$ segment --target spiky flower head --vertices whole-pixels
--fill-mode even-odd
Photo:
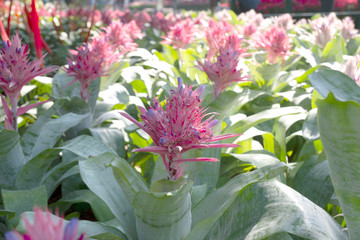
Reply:
[[[220,47],[219,53],[215,62],[206,59],[204,63],[198,62],[200,66],[199,68],[205,72],[208,76],[210,80],[214,83],[213,89],[213,93],[214,99],[218,97],[227,87],[234,83],[245,80],[245,77],[241,77],[242,69],[237,68],[240,56],[247,50],[240,48],[241,38],[234,36],[230,36],[226,38],[224,46]]]
[[[53,66],[46,68],[42,68],[43,57],[37,60],[29,61],[28,57],[29,53],[28,45],[23,45],[18,34],[16,34],[12,37],[11,41],[3,42],[3,47],[0,51],[0,86],[3,90],[9,101],[11,106],[11,112],[3,97],[1,96],[6,114],[5,124],[7,129],[17,130],[16,116],[21,115],[33,107],[42,103],[33,104],[21,109],[17,110],[17,102],[19,98],[22,87],[28,83],[37,76],[49,73],[57,69],[57,67]]]
[[[131,36],[130,30],[132,30],[131,27],[124,27],[124,24],[119,20],[113,22],[107,27],[102,29],[106,32],[106,37],[107,41],[111,44],[114,51],[118,51],[121,55],[127,54],[126,53],[134,50],[137,48],[137,44],[136,44]],[[137,33],[138,35],[138,29],[137,31],[136,29]]]
[[[173,48],[178,49],[185,49],[188,45],[194,41],[195,41],[195,34],[196,28],[194,23],[190,18],[186,18],[186,19],[179,21],[173,26],[170,29],[167,33],[167,34],[162,42],[164,44],[168,44],[173,46]]]
[[[358,54],[357,56],[353,56],[347,60],[344,64],[342,68],[343,72],[349,76],[351,78],[360,86],[360,69],[359,65],[360,61],[360,57]]]
[[[76,51],[72,51],[67,59],[68,65],[65,70],[69,76],[74,76],[74,80],[67,85],[69,85],[78,81],[80,82],[80,93],[81,97],[87,101],[90,92],[88,90],[90,83],[99,77],[105,75],[105,71],[102,65],[103,59],[99,58],[94,52],[89,49],[88,45],[78,47]]]
[[[226,21],[218,21],[218,22],[212,19],[211,19],[208,26],[205,30],[205,37],[208,44],[209,49],[207,55],[207,60],[209,60],[213,58],[219,50],[219,48],[224,46],[226,44],[226,40],[229,35],[234,35],[235,33],[235,27]]]
[[[355,27],[354,21],[353,21],[351,17],[347,16],[342,21],[341,35],[342,35],[345,41],[349,41],[350,39],[354,37],[358,34],[358,30]]]
[[[98,59],[102,59],[102,66],[105,70],[109,69],[111,65],[115,62],[117,62],[120,57],[120,53],[114,50],[112,46],[109,42],[107,37],[106,34],[102,34],[93,38],[92,38],[88,45],[87,45],[92,56],[97,56]]]
[[[191,149],[230,147],[238,147],[238,144],[207,144],[239,135],[230,134],[215,136],[212,129],[218,122],[213,115],[204,120],[206,110],[201,107],[201,95],[205,87],[202,86],[192,91],[192,86],[183,85],[181,78],[178,78],[178,88],[171,91],[171,96],[166,101],[163,108],[158,101],[154,98],[154,106],[147,110],[139,106],[143,123],[141,123],[125,113],[120,113],[125,117],[133,122],[151,136],[156,146],[149,146],[142,149],[136,149],[135,152],[151,152],[158,153],[162,158],[169,175],[167,176],[171,180],[175,180],[182,176],[184,171],[184,167],[181,163],[192,161],[219,161],[214,158],[198,158],[182,159],[182,154]]]
[[[54,220],[52,214],[48,212],[44,212],[39,208],[34,208],[35,215],[33,224],[31,224],[27,218],[23,216],[23,221],[25,222],[25,226],[26,232],[22,235],[16,231],[7,232],[5,235],[5,240],[80,240],[84,239],[84,233],[77,239],[78,220],[74,218],[64,226],[64,219]]]
[[[278,26],[273,26],[261,34],[259,34],[256,40],[256,45],[261,48],[262,48],[267,51],[268,55],[267,54],[268,60],[271,64],[272,64],[276,63],[279,59],[283,61],[285,56],[288,55],[289,52],[292,47],[289,37],[288,37],[285,29],[277,27]]]

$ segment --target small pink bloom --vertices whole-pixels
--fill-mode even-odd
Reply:
[[[288,55],[289,52],[293,45],[289,44],[290,40],[287,35],[285,29],[280,28],[276,26],[274,26],[272,27],[261,34],[259,34],[257,39],[256,40],[256,45],[261,48],[262,48],[267,51],[268,55],[268,59],[271,64],[272,64],[276,63],[279,59],[283,61],[285,56]]]
[[[115,51],[114,50],[112,46],[109,42],[107,37],[104,33],[94,38],[92,38],[88,45],[89,50],[91,53],[91,55],[95,56],[99,59],[102,59],[102,67],[107,70],[112,64],[118,60],[120,56],[119,52]]]
[[[49,73],[57,69],[56,65],[44,69],[41,65],[43,61],[44,56],[39,59],[30,62],[28,58],[29,52],[28,45],[22,45],[21,40],[18,34],[16,34],[12,37],[11,41],[3,42],[3,47],[0,51],[0,87],[4,90],[5,94],[9,100],[11,107],[11,114],[6,115],[7,119],[5,120],[8,129],[17,130],[16,116],[20,115],[17,106],[17,102],[20,96],[20,92],[23,86],[30,82],[34,78],[37,76]],[[21,114],[25,113],[22,109]],[[4,106],[5,100],[2,101]],[[27,107],[27,111],[31,108]],[[35,104],[30,106],[35,107]],[[36,105],[42,104],[40,102]]]
[[[241,38],[234,36],[230,36],[226,38],[224,46],[220,47],[216,62],[213,62],[209,60],[205,60],[203,65],[199,60],[198,62],[200,65],[200,69],[204,71],[208,76],[210,80],[214,83],[213,90],[213,95],[215,100],[228,86],[234,83],[245,80],[245,77],[241,77],[242,69],[237,69],[239,58],[246,50],[240,48]]]
[[[357,56],[353,56],[345,62],[342,69],[345,74],[346,74],[351,78],[360,86],[360,70],[359,65],[360,61],[360,57],[359,55]]]
[[[201,95],[204,89],[202,86],[192,91],[192,87],[183,86],[181,78],[178,78],[178,88],[175,90],[171,90],[171,96],[166,101],[163,109],[158,101],[154,98],[154,107],[151,107],[147,110],[139,106],[143,123],[139,122],[126,113],[120,113],[125,117],[133,122],[151,136],[156,146],[149,146],[142,149],[136,149],[135,152],[151,152],[158,153],[162,158],[169,175],[168,178],[171,180],[175,180],[182,176],[184,169],[183,162],[192,161],[219,161],[214,158],[198,158],[182,159],[182,154],[191,149],[231,147],[238,147],[238,144],[207,144],[209,143],[236,136],[239,134],[230,134],[214,136],[212,128],[219,122],[213,118],[214,116],[209,117],[203,121],[203,118],[209,114],[205,114],[206,109],[202,109],[201,104],[202,100]]]
[[[341,35],[342,35],[345,41],[347,41],[349,40],[358,34],[358,30],[355,27],[354,21],[353,21],[351,17],[347,16],[349,17],[345,17],[342,21]]]
[[[87,101],[90,92],[88,90],[90,83],[99,77],[105,75],[105,71],[102,65],[103,59],[96,55],[94,51],[90,51],[88,45],[84,46],[78,47],[76,51],[72,51],[67,59],[68,65],[65,70],[69,76],[74,76],[74,80],[67,85],[69,85],[77,81],[81,82],[80,83],[80,94],[83,99]]]
[[[194,23],[191,18],[187,18],[178,22],[173,26],[170,29],[167,33],[167,34],[162,42],[164,44],[172,45],[174,49],[186,49],[187,45],[195,41],[195,36],[194,36],[196,28]]]
[[[207,55],[207,60],[209,60],[213,58],[219,50],[219,48],[224,46],[227,38],[229,35],[233,35],[235,34],[235,30],[234,26],[230,24],[226,21],[220,21],[218,22],[212,19],[211,19],[208,26],[205,30],[205,37],[208,44],[209,49]]]
[[[122,23],[120,20],[111,23],[108,27],[102,29],[106,32],[106,38],[108,42],[112,45],[113,50],[117,51],[122,55],[123,55],[131,51],[136,50],[137,46],[132,37],[132,34],[128,31],[136,29],[135,28],[130,22],[131,25],[126,27]],[[133,34],[134,34],[138,36],[142,33],[137,28]]]
[[[151,27],[159,30],[165,33],[167,33],[170,29],[176,22],[178,19],[171,13],[170,13],[165,16],[164,15],[162,12],[156,12],[156,13],[152,18],[151,23]]]
[[[77,239],[78,220],[74,218],[64,227],[64,222],[62,218],[57,221],[53,221],[53,216],[48,212],[44,212],[38,208],[34,208],[35,216],[33,225],[29,222],[27,218],[23,217],[25,224],[26,231],[24,235],[22,235],[16,231],[7,232],[5,235],[5,240],[80,240],[84,239],[84,233]]]

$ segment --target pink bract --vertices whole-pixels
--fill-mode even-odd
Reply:
[[[35,215],[33,224],[31,224],[27,218],[23,217],[23,220],[25,223],[26,232],[22,235],[16,231],[7,232],[5,235],[5,240],[82,240],[84,237],[84,233],[77,239],[78,220],[74,218],[70,220],[70,222],[64,226],[64,219],[54,220],[52,215],[48,212],[44,212],[40,209],[35,207],[34,209]]]
[[[195,41],[195,36],[194,36],[196,28],[194,23],[192,19],[188,18],[185,19],[180,21],[179,21],[173,26],[170,29],[162,42],[164,44],[172,45],[174,49],[186,49],[187,45]]]
[[[218,122],[213,115],[204,120],[206,110],[201,107],[201,95],[205,87],[202,86],[192,91],[192,86],[183,86],[181,78],[178,78],[178,88],[171,91],[171,96],[165,102],[164,108],[160,106],[159,100],[154,99],[154,106],[147,110],[139,106],[143,123],[139,122],[126,113],[120,113],[125,117],[137,125],[151,136],[156,146],[149,146],[142,149],[136,149],[135,152],[151,152],[158,153],[162,158],[168,173],[169,180],[175,180],[183,175],[184,169],[183,162],[196,161],[219,161],[214,158],[198,158],[182,159],[182,154],[191,149],[231,147],[238,147],[238,144],[207,144],[209,143],[232,137],[238,136],[240,134],[230,134],[214,136],[212,129]]]
[[[5,122],[8,129],[17,130],[16,118],[19,114],[17,106],[17,102],[19,98],[22,87],[28,83],[37,76],[46,74],[57,69],[59,67],[53,66],[43,69],[42,64],[44,56],[37,60],[29,61],[28,56],[29,54],[28,45],[22,45],[21,40],[18,34],[16,34],[12,37],[11,41],[3,42],[3,48],[0,52],[0,86],[4,91],[11,105],[11,113],[6,114],[6,118]],[[25,108],[28,110],[36,106],[32,105]],[[26,113],[22,109],[21,114]],[[9,105],[5,107],[9,110]],[[4,104],[5,100],[3,99],[2,103]],[[42,104],[40,102],[36,105]]]
[[[289,52],[292,47],[289,37],[288,37],[285,29],[280,28],[276,26],[273,26],[261,34],[259,34],[256,40],[256,45],[261,48],[262,48],[267,51],[268,55],[268,59],[271,64],[273,64],[280,60],[281,61],[283,61],[285,56],[288,55]]]
[[[224,46],[220,47],[219,53],[215,62],[206,59],[204,63],[198,62],[200,66],[199,68],[205,72],[209,78],[214,84],[213,89],[213,95],[215,100],[228,86],[234,83],[245,80],[245,77],[241,77],[242,69],[237,69],[239,58],[246,50],[240,48],[241,38],[234,36],[230,36],[226,38]]]
[[[74,76],[74,80],[67,85],[69,85],[77,81],[81,82],[80,83],[80,93],[81,97],[87,101],[90,92],[88,90],[90,83],[99,77],[105,75],[105,71],[102,65],[103,60],[96,55],[94,51],[90,51],[89,47],[86,44],[85,46],[78,47],[76,51],[72,51],[67,59],[68,65],[65,70],[69,76]]]

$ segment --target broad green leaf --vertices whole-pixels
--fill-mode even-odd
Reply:
[[[72,161],[65,161],[58,164],[52,168],[48,171],[46,176],[42,180],[41,184],[46,186],[48,197],[49,198],[58,186],[66,179],[77,174],[79,174],[79,169],[77,165],[77,160],[79,159],[75,159]]]
[[[64,202],[73,204],[76,203],[80,203],[85,202],[89,204],[90,205],[93,212],[98,221],[103,222],[109,221],[110,220],[114,218],[114,216],[110,210],[107,206],[104,201],[103,201],[97,196],[92,192],[89,190],[79,190],[70,193],[62,197],[57,203],[59,203]]]
[[[344,99],[336,99],[337,95],[330,93],[326,99],[315,101],[318,108],[318,120],[321,139],[324,149],[328,159],[330,173],[334,188],[344,214],[349,233],[351,239],[357,239],[360,235],[360,231],[359,227],[360,223],[360,174],[360,130],[358,121],[360,118],[360,104],[352,101],[341,102]],[[346,82],[339,78],[339,82],[344,82],[343,86],[345,87]]]
[[[109,166],[114,159],[116,155],[112,154],[108,154],[104,154],[96,157],[91,157],[85,160],[79,162],[80,171],[81,177],[90,190],[105,202],[114,215],[119,221],[126,235],[131,239],[137,239],[137,236],[135,222],[135,216],[132,208],[124,192],[118,183],[114,175],[111,167]]]
[[[341,36],[336,36],[336,37],[331,40],[331,41],[327,43],[321,54],[321,62],[329,62],[336,61],[340,63],[343,63],[343,55],[346,54],[346,50],[344,40]]]
[[[88,158],[90,156],[97,156],[107,152],[110,152],[115,153],[115,151],[113,150],[104,143],[93,137],[85,135],[83,135],[66,142],[63,146],[59,147],[59,148],[63,150],[67,150],[79,156],[84,158]]]
[[[320,136],[320,135],[317,123],[317,110],[316,108],[311,110],[310,111],[303,125],[302,132],[303,137],[307,140],[309,141],[313,141],[319,138]]]
[[[111,85],[118,81],[121,77],[121,73],[123,69],[129,66],[129,63],[125,61],[121,61],[123,62],[115,62],[108,71],[108,75],[104,76],[101,77],[100,86],[100,90],[102,91],[106,89]]]
[[[264,110],[264,111],[255,114],[247,117],[246,118],[241,120],[229,127],[225,129],[225,133],[232,133],[243,132],[250,128],[251,127],[263,122],[279,117],[286,115],[302,113],[305,111],[302,107],[296,106],[291,106],[289,107],[285,107],[281,108]]]
[[[349,77],[345,74],[341,72],[333,70],[324,70],[313,73],[309,77],[309,78],[314,88],[320,93],[323,98],[326,98],[331,91],[334,95],[334,97],[341,101],[355,101],[360,103],[360,87],[356,84],[354,80]]]
[[[139,191],[134,197],[132,203],[136,217],[136,226],[139,239],[156,239],[163,240],[171,239],[178,240],[182,239],[190,232],[191,226],[191,201],[190,192],[193,184],[189,182],[184,184],[178,189],[167,192],[149,192]],[[173,182],[165,180],[160,183],[163,185],[173,185]],[[162,186],[161,189],[171,188],[174,186]]]
[[[236,198],[238,193],[245,187],[250,184],[263,179],[270,179],[284,172],[288,168],[283,162],[279,162],[248,173],[241,174],[236,176],[223,186],[220,188],[212,192],[208,195],[195,206],[192,211],[192,229],[188,236],[184,239],[190,240],[195,239],[204,239],[212,227],[218,220],[229,208]]]
[[[119,156],[124,158],[126,156],[125,143],[123,132],[121,130],[113,128],[90,128],[89,130],[93,136],[97,138],[106,144],[114,150]]]
[[[138,172],[137,172],[129,165],[127,161],[111,153],[107,153],[102,156],[112,160],[110,167],[112,168],[113,174],[116,180],[126,196],[130,204],[132,202],[135,196],[140,190],[145,192],[149,191],[149,187],[145,181]]]
[[[28,189],[40,186],[43,179],[53,162],[55,160],[60,158],[59,154],[61,150],[55,149],[47,149],[39,154],[34,158],[28,161],[23,167],[20,171],[16,179],[15,184],[16,188],[20,190],[21,189]]]
[[[20,138],[19,134],[14,131],[6,130],[1,130],[0,133],[0,184],[9,186],[13,186],[15,184],[15,180],[20,170],[25,163],[25,159],[20,144]]]
[[[57,142],[63,134],[65,132],[71,128],[77,125],[82,121],[90,116],[87,114],[81,115],[72,113],[68,113],[63,115],[56,119],[51,120],[45,123],[41,128],[40,132],[30,132],[27,136],[26,142],[28,143],[24,147],[24,152],[28,161],[46,149],[54,147]],[[31,142],[29,138],[31,138]]]
[[[294,179],[293,178],[291,187],[316,204],[323,208],[324,208],[329,201],[334,192],[334,189],[331,181],[330,172],[328,166],[328,161],[323,161],[319,162],[317,159],[309,158],[300,168],[297,172]]]
[[[327,239],[331,240],[348,239],[347,233],[343,231],[340,225],[326,212],[321,208],[291,188],[277,181],[273,180],[272,181],[256,182],[237,193],[235,198],[228,210],[224,213],[208,235],[206,239],[237,239],[254,240],[267,239],[272,236],[281,233],[286,232],[303,239]]]
[[[16,224],[21,213],[25,211],[32,211],[35,205],[36,206],[44,208],[47,206],[47,195],[45,186],[41,186],[39,187],[26,190],[8,190],[2,189],[1,191],[5,210],[12,211],[16,213],[15,219],[10,220],[10,224],[12,225]]]
[[[360,38],[359,36],[351,38],[348,42],[347,41],[346,47],[348,54],[349,55],[353,56],[357,54],[359,49],[360,43]]]

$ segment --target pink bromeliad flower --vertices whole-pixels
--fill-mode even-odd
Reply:
[[[64,223],[63,219],[59,219],[58,221],[54,221],[52,215],[48,212],[44,212],[38,208],[33,209],[35,213],[34,222],[32,226],[27,218],[23,217],[23,221],[25,222],[26,234],[22,235],[16,231],[7,232],[5,235],[5,240],[80,240],[84,239],[84,234],[81,234],[79,238],[77,238],[78,220],[74,218],[69,221],[64,228]]]
[[[87,45],[78,47],[76,51],[71,51],[67,59],[68,65],[65,70],[69,76],[74,76],[74,80],[69,83],[68,85],[72,84],[79,80],[80,83],[80,92],[81,98],[87,101],[90,93],[88,90],[90,83],[99,77],[105,75],[105,71],[102,65],[103,59],[96,55],[94,51],[91,51]]]
[[[126,53],[134,50],[137,48],[137,44],[134,42],[131,34],[136,34],[139,38],[139,34],[141,34],[141,30],[136,30],[136,33],[130,33],[130,30],[134,30],[131,26],[125,27],[124,26],[120,20],[113,22],[106,28],[102,28],[106,33],[106,35],[107,39],[112,46],[114,50],[118,51],[121,55],[127,54]]]
[[[167,34],[162,42],[164,44],[172,45],[174,49],[185,49],[190,43],[194,42],[195,38],[194,33],[195,35],[195,25],[193,21],[189,18],[186,18],[186,19],[179,21],[173,26],[170,29],[167,33]]]
[[[286,55],[288,55],[288,53],[292,47],[291,43],[290,45],[290,40],[287,35],[285,29],[280,28],[276,26],[274,26],[269,29],[264,32],[265,33],[259,34],[259,35],[256,41],[257,46],[266,50],[268,54],[268,59],[271,64],[275,63],[279,60],[283,60]]]
[[[106,35],[104,34],[99,35],[99,36],[92,38],[88,45],[89,50],[93,56],[97,56],[98,59],[102,59],[102,66],[104,69],[108,69],[111,65],[119,59],[120,55],[120,53],[114,50],[108,40]]]
[[[212,19],[211,19],[208,26],[205,30],[205,37],[208,44],[209,49],[207,55],[207,60],[209,60],[213,58],[219,50],[219,47],[221,47],[225,45],[227,37],[230,35],[234,35],[235,33],[235,27],[226,21],[220,21],[218,22]]]
[[[0,52],[0,86],[4,91],[9,101],[10,107],[6,102],[3,96],[1,96],[2,104],[6,115],[5,124],[6,129],[17,131],[17,117],[25,113],[29,110],[43,103],[41,102],[18,108],[17,104],[22,87],[28,83],[37,76],[49,73],[57,69],[56,65],[44,69],[41,65],[43,61],[44,56],[39,59],[30,62],[28,58],[29,52],[28,45],[22,45],[21,40],[18,34],[16,34],[12,37],[11,41],[3,42],[3,47]]]
[[[183,86],[181,78],[178,78],[178,86],[176,90],[171,90],[171,96],[166,101],[163,109],[157,99],[154,99],[154,107],[151,107],[147,110],[139,106],[143,123],[139,122],[126,113],[120,113],[125,117],[133,122],[151,136],[156,146],[149,146],[142,149],[135,149],[134,152],[151,152],[158,153],[162,158],[168,173],[168,179],[175,180],[182,176],[184,172],[184,167],[182,164],[185,162],[207,161],[214,162],[219,160],[215,158],[202,157],[196,158],[182,159],[182,154],[191,149],[231,147],[238,147],[238,144],[207,144],[211,142],[216,142],[228,138],[237,136],[240,134],[230,134],[214,136],[212,128],[219,122],[212,116],[203,121],[203,118],[209,114],[205,114],[206,109],[202,109],[200,105],[202,101],[201,97],[204,87],[202,86],[192,91],[192,86]]]
[[[213,90],[213,96],[215,100],[228,86],[234,83],[245,80],[247,77],[241,77],[242,69],[237,69],[239,58],[246,50],[240,48],[241,38],[234,36],[230,36],[226,38],[225,45],[220,47],[216,62],[213,62],[206,59],[204,63],[198,62],[200,66],[199,68],[205,72],[208,76],[210,80],[214,83]]]

